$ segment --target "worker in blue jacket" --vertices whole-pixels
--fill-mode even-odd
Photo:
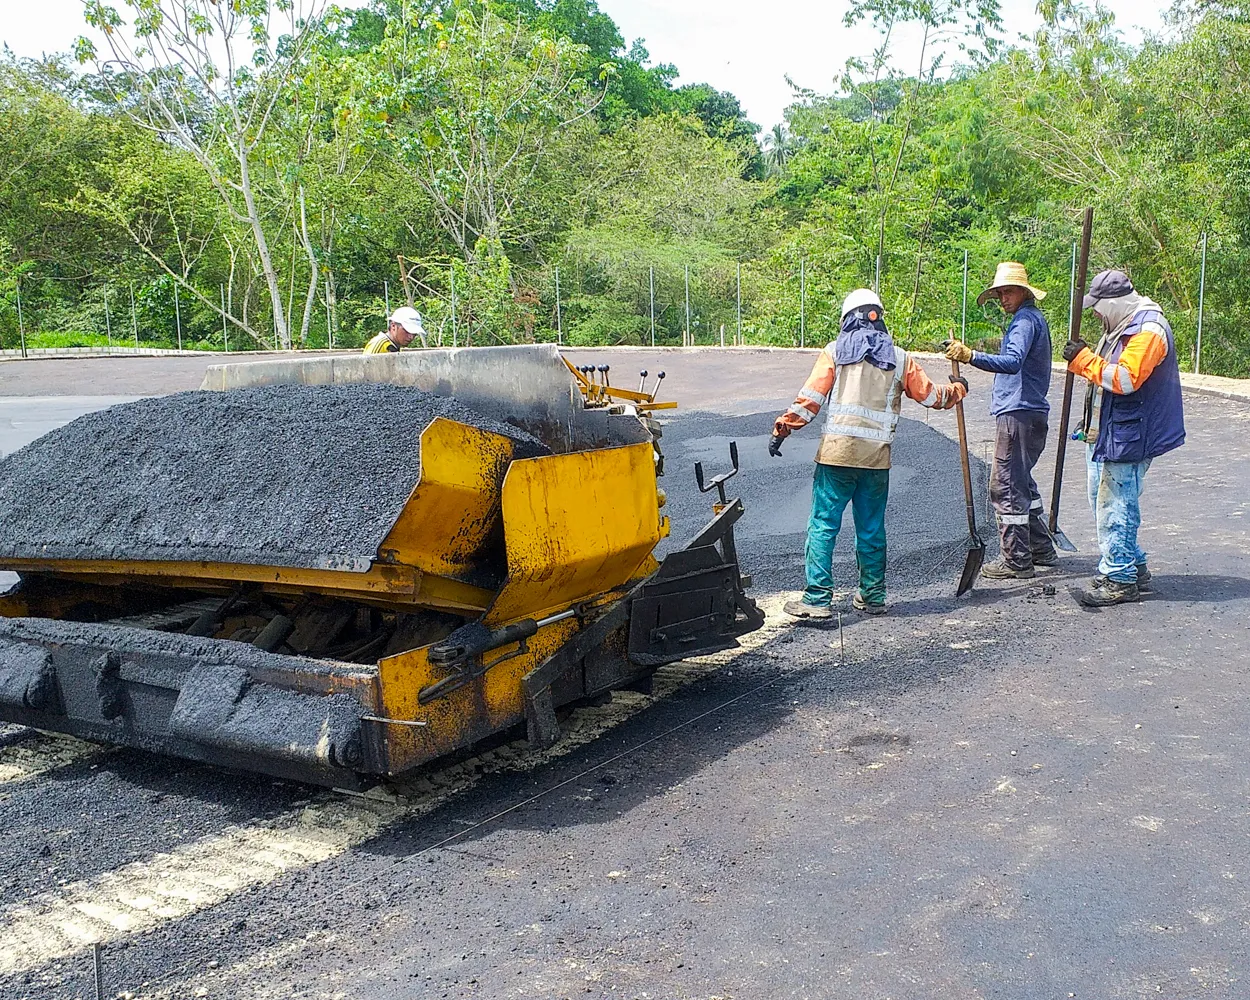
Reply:
[[[946,358],[995,373],[989,411],[996,419],[995,455],[990,482],[990,497],[997,515],[1001,544],[1001,558],[982,567],[982,575],[990,579],[1032,578],[1038,566],[1056,566],[1059,559],[1044,518],[1043,503],[1032,472],[1045,446],[1049,408],[1048,395],[1052,369],[1052,346],[1048,323],[1036,303],[1045,297],[1045,292],[1030,285],[1025,267],[1017,262],[999,263],[992,285],[978,296],[978,305],[995,298],[1011,319],[998,354],[973,351],[960,341],[945,342]]]

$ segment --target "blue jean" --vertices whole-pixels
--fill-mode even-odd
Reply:
[[[817,464],[814,478],[812,507],[806,540],[806,588],[803,595],[803,602],[815,606],[827,606],[832,603],[834,588],[832,568],[834,550],[846,506],[851,503],[856,536],[855,550],[859,569],[860,591],[866,604],[884,604],[886,595],[885,575],[886,559],[885,511],[888,497],[889,469],[867,469]]]
[[[1150,458],[1138,463],[1098,462],[1093,459],[1093,445],[1087,447],[1087,475],[1089,502],[1095,514],[1100,554],[1099,572],[1115,582],[1134,584],[1137,580],[1137,568],[1146,564],[1147,555],[1138,544],[1138,532],[1141,521],[1139,499],[1144,487],[1144,479],[1151,462]]]

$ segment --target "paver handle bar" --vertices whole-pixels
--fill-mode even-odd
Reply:
[[[1076,547],[1058,527],[1058,519],[1070,419],[1070,413],[1075,375],[1069,370],[1066,376],[1057,442],[1056,463],[1049,518],[1049,530],[1057,546],[1065,551],[1076,552]],[[1079,341],[1087,276],[1093,220],[1093,207],[1085,209],[1068,341]]]

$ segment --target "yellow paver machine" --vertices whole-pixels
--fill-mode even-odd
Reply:
[[[573,369],[552,346],[421,351],[401,355],[269,361],[210,367],[201,391],[138,401],[82,417],[0,462],[0,568],[17,572],[21,583],[0,598],[0,718],[29,726],[337,787],[363,787],[523,725],[536,745],[557,739],[559,709],[625,687],[645,690],[658,665],[729,647],[764,619],[745,591],[732,536],[743,505],[721,493],[710,522],[660,561],[653,553],[670,531],[657,478],[663,470],[655,392],[612,387],[606,370]]]

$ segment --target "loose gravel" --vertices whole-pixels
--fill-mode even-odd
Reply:
[[[364,384],[324,386],[282,385],[221,392],[193,391],[120,405],[79,418],[0,461],[0,555],[17,558],[208,561],[310,568],[366,568],[403,508],[420,476],[419,434],[435,417],[444,417],[513,438],[520,458],[550,452],[528,433],[480,414],[454,400],[396,385]]]

